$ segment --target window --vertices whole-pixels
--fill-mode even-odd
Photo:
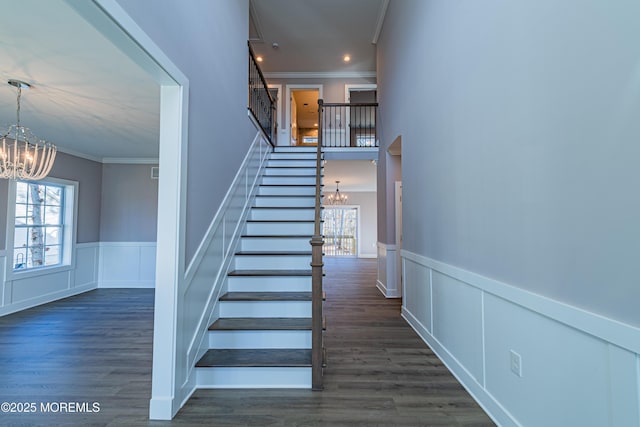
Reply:
[[[12,182],[9,198],[10,205],[14,208],[8,224],[10,228],[7,234],[11,243],[8,247],[13,249],[12,254],[12,272],[17,273],[45,268],[67,266],[71,264],[74,229],[75,205],[76,183],[51,178],[46,181],[31,182],[19,181]]]
[[[323,213],[323,227],[324,243],[323,250],[326,256],[357,256],[358,214],[358,208],[350,206],[325,206]]]

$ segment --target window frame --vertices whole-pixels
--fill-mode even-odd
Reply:
[[[75,261],[78,205],[78,182],[57,178],[48,177],[39,181],[19,181],[30,183],[61,186],[64,192],[64,201],[61,214],[63,219],[62,226],[61,262],[57,265],[33,267],[24,269],[14,270],[15,247],[14,249],[16,201],[17,180],[9,180],[8,192],[6,240],[6,251],[8,261],[6,271],[6,280],[13,280],[20,279],[67,271],[75,268]]]

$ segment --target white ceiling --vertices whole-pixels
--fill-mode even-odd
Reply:
[[[265,73],[281,72],[352,73],[373,73],[376,69],[375,41],[389,0],[251,0],[252,20],[256,27],[250,32],[255,53],[264,57],[261,67]],[[341,60],[345,54],[350,54],[352,58],[351,63],[345,63]],[[272,49],[272,43],[278,43],[279,49]]]
[[[63,151],[99,160],[157,158],[159,129],[159,86],[148,74],[95,29],[63,0],[0,0],[0,129],[15,122],[16,89],[5,82],[10,79],[21,79],[33,85],[32,89],[23,91],[21,123],[28,127],[39,137],[54,143]],[[388,0],[251,0],[251,8],[257,20],[262,40],[253,43],[254,50],[265,57],[262,67],[265,72],[375,73],[375,46],[372,42],[377,36]],[[341,61],[344,53],[349,53],[353,59],[348,65]],[[275,50],[270,47],[274,41],[281,47]]]
[[[0,128],[16,122],[16,89],[5,82],[10,79],[18,79],[34,85],[32,89],[23,90],[21,116],[22,124],[30,128],[38,137],[56,144],[61,150],[100,160],[107,158],[157,158],[159,129],[159,86],[150,76],[99,33],[62,0],[1,0],[0,31]]]
[[[340,180],[339,188],[341,192],[375,192],[377,188],[377,184],[376,165],[370,160],[327,160],[324,166],[324,176],[323,180],[324,186],[324,193],[328,194],[335,191],[336,187],[335,181]]]

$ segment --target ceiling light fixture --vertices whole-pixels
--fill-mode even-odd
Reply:
[[[336,179],[336,190],[334,194],[330,194],[327,199],[329,204],[332,205],[341,205],[345,204],[348,198],[346,195],[340,193],[338,185],[339,185],[340,181]]]
[[[343,57],[343,61],[346,63],[347,63],[351,61],[351,56],[347,54],[346,53]]]
[[[264,58],[261,56],[257,56],[256,59],[256,61],[261,63],[262,61],[263,63]]]
[[[27,128],[20,124],[20,102],[23,89],[28,89],[32,86],[23,81],[11,79],[8,84],[17,88],[17,108],[16,112],[17,120],[16,125],[10,125],[1,137],[0,156],[0,178],[19,180],[40,180],[47,176],[53,165],[57,150],[55,145],[39,139]]]

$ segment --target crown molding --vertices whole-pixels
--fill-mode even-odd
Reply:
[[[159,164],[159,158],[124,158],[106,157],[102,159],[102,164],[148,164],[155,165]]]
[[[377,75],[376,71],[335,71],[331,72],[268,72],[264,73],[265,78],[282,79],[297,79],[320,78],[376,78]]]
[[[102,163],[102,158],[84,153],[79,152],[74,150],[59,146],[57,146],[57,151],[60,152],[76,157],[100,163]]]
[[[377,44],[383,25],[386,15],[389,3],[389,0],[383,0],[380,6],[376,26],[372,40],[372,44]]]

